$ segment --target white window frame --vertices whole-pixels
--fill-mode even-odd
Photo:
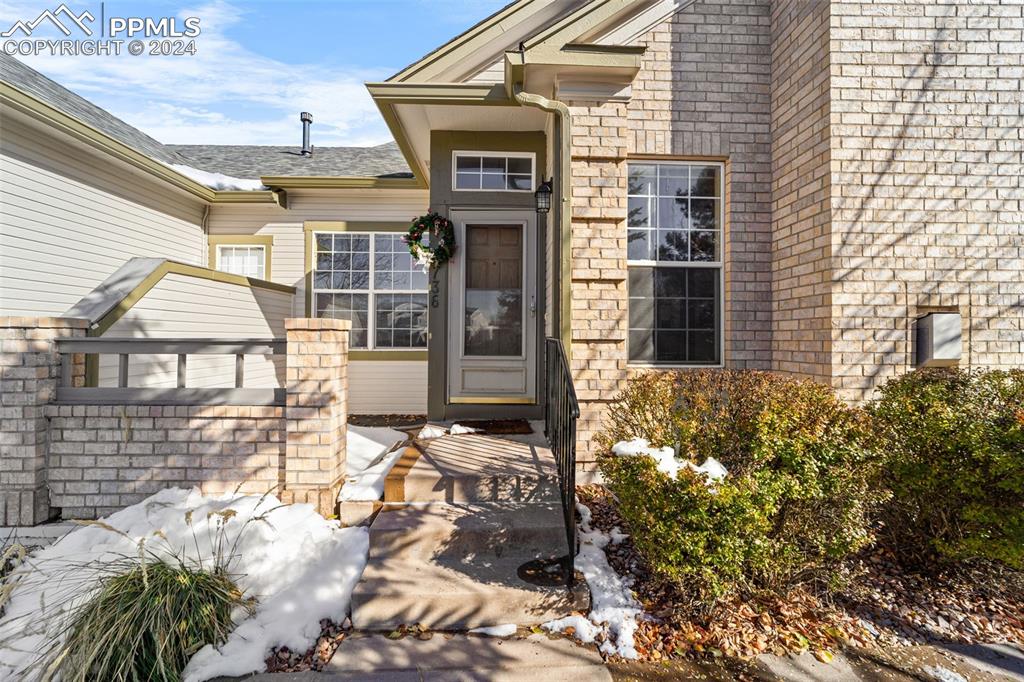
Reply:
[[[256,243],[228,243],[224,244],[216,244],[216,262],[213,269],[220,271],[256,279],[267,280],[268,264],[268,250],[266,244]],[[221,267],[222,259],[222,254],[224,249],[238,249],[236,248],[257,249],[262,252],[263,268],[263,275],[244,275],[240,273],[235,273],[225,270]]]
[[[532,152],[455,150],[452,154],[451,173],[451,186],[453,192],[474,192],[507,193],[523,194],[535,192],[536,183],[536,154]],[[530,162],[530,188],[525,190],[511,189],[491,189],[457,188],[457,177],[458,159],[464,157],[488,157],[509,159],[510,158],[528,158]],[[506,163],[505,177],[507,186],[508,171]]]
[[[662,261],[646,259],[627,259],[627,271],[631,267],[670,268],[718,268],[718,291],[716,335],[719,341],[719,357],[717,363],[673,363],[634,361],[629,359],[629,338],[628,313],[627,308],[627,365],[631,367],[657,369],[723,369],[726,349],[725,328],[725,266],[724,259],[726,226],[725,221],[725,163],[719,161],[652,159],[627,159],[627,176],[630,164],[647,165],[714,166],[718,167],[718,230],[717,261]],[[629,298],[627,273],[627,303]]]
[[[421,290],[409,289],[375,289],[375,264],[376,246],[375,235],[394,237],[400,237],[405,233],[399,232],[372,232],[327,230],[313,231],[311,242],[311,268],[310,289],[311,313],[313,317],[318,317],[316,301],[316,293],[362,294],[368,296],[367,325],[367,345],[363,347],[350,346],[352,350],[381,352],[426,351],[427,345],[422,346],[380,347],[376,346],[376,295],[381,294],[421,294],[428,297],[429,306],[429,286]],[[358,289],[324,289],[316,287],[316,276],[317,238],[321,235],[335,235],[345,234],[355,237],[365,236],[369,238],[370,247],[369,254],[369,288],[364,290]]]

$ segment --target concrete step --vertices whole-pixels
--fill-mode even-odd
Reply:
[[[400,558],[371,559],[352,595],[352,621],[356,628],[366,630],[391,630],[399,625],[420,623],[434,630],[453,630],[509,623],[532,625],[563,616],[575,610],[587,611],[590,597],[583,584],[570,594],[564,585],[538,586],[519,579],[518,571],[524,560],[520,557],[468,557],[451,559],[441,556],[429,560]]]
[[[471,635],[436,635],[427,641],[409,637],[392,641],[379,634],[356,633],[344,640],[324,669],[319,679],[367,681],[371,680],[420,682],[424,680],[452,682],[472,681],[509,682],[531,682],[542,679],[548,682],[584,680],[602,682],[613,679],[595,649],[581,647],[564,638],[550,639],[543,635],[533,635],[523,638],[498,639]]]
[[[560,501],[557,478],[528,475],[469,474],[454,476],[431,471],[425,472],[413,470],[404,477],[404,496],[399,499],[385,497],[385,502],[441,502],[456,503],[479,502],[518,502],[535,503]]]
[[[535,504],[498,503],[404,505],[386,505],[370,527],[370,561],[393,558],[426,559],[438,556],[450,559],[475,556],[485,560],[516,556],[526,560],[542,557],[560,556],[568,552],[561,504],[548,502]]]

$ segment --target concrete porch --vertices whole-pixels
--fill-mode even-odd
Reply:
[[[587,608],[589,597],[584,586],[570,594],[555,572],[523,570],[531,561],[556,559],[568,554],[554,459],[541,433],[525,435],[459,434],[412,441],[386,481],[383,508],[371,524],[368,565],[352,596],[352,625],[361,630],[390,630],[402,624],[420,623],[437,631],[512,623],[529,626]]]

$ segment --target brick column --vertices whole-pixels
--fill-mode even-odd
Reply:
[[[47,477],[47,422],[43,407],[53,399],[61,373],[59,357],[54,340],[61,337],[84,336],[88,324],[86,320],[67,318],[40,318],[0,317],[0,524],[9,526],[37,524],[47,520],[51,514]],[[84,377],[84,363],[80,361],[75,364],[79,378]]]
[[[350,322],[345,320],[297,318],[286,320],[287,352],[285,423],[287,439],[282,498],[285,503],[302,502],[315,504],[319,512],[327,516],[335,513],[337,495],[346,474],[347,383],[347,359]]]

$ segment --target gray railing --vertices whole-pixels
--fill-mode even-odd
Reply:
[[[287,343],[282,339],[109,338],[69,338],[56,340],[61,359],[61,380],[57,389],[56,402],[67,404],[137,404],[144,403],[164,405],[283,405],[285,400],[285,388],[245,388],[244,383],[245,355],[285,355]],[[176,388],[128,387],[130,360],[132,355],[171,355],[177,357]],[[212,388],[187,387],[188,357],[194,355],[234,356],[234,387]],[[73,386],[75,354],[118,356],[117,387]]]
[[[548,338],[545,345],[546,379],[545,433],[556,461],[566,533],[568,553],[565,563],[567,584],[572,589],[575,574],[575,557],[578,545],[575,500],[576,447],[576,423],[580,412],[569,366],[562,342],[554,338]]]

